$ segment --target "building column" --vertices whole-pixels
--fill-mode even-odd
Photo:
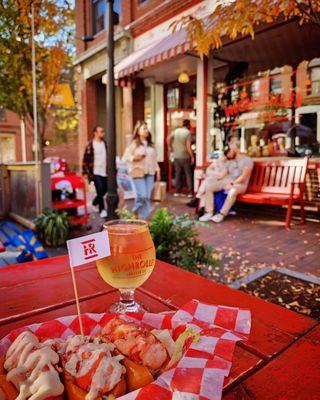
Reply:
[[[27,161],[26,150],[26,129],[25,118],[21,119],[21,150],[22,158],[21,156],[22,162],[26,162]]]
[[[207,103],[208,81],[208,60],[206,56],[204,58],[197,61],[197,86],[196,90],[197,96],[196,108],[197,112],[196,133],[196,141],[197,145],[196,152],[196,167],[201,167],[206,164],[207,132]]]
[[[124,143],[124,147],[128,145],[130,142],[132,137],[133,129],[133,103],[132,88],[130,87],[123,87],[123,119],[122,117],[124,132],[124,136],[125,138]]]
[[[155,84],[151,86],[151,118],[152,126],[151,130],[156,149],[157,154],[158,162],[163,162],[164,160],[165,145],[164,130],[165,130],[164,123],[164,89],[163,84]]]

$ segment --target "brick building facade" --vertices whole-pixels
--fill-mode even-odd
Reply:
[[[200,59],[184,31],[172,33],[171,22],[189,14],[204,18],[215,8],[215,2],[208,0],[163,1],[153,0],[128,0],[120,2],[115,1],[116,8],[120,13],[120,24],[115,29],[115,76],[118,85],[116,89],[116,120],[117,152],[120,156],[130,138],[134,124],[138,119],[146,120],[152,132],[162,169],[171,186],[173,173],[166,149],[165,138],[185,118],[191,119],[196,140],[196,174],[206,165],[219,149],[218,140],[215,136],[217,131],[217,109],[223,108],[222,128],[225,136],[234,131],[242,140],[242,150],[247,151],[253,134],[262,139],[260,133],[266,125],[279,121],[286,121],[290,127],[295,121],[310,124],[314,142],[320,141],[320,64],[319,55],[312,44],[320,40],[319,34],[310,23],[300,27],[297,21],[281,21],[272,25],[257,27],[255,41],[242,37],[234,41],[225,40],[222,48],[214,51],[208,58]],[[102,16],[105,5],[104,0],[76,0],[77,54],[75,64],[80,76],[78,97],[81,110],[79,134],[79,157],[82,157],[83,149],[95,124],[105,125],[106,120],[105,103],[106,46],[107,38]],[[190,82],[184,83],[178,82],[181,73],[187,73]],[[79,39],[87,35],[94,35],[94,41],[87,43]],[[226,116],[227,107],[237,111],[232,115]],[[282,138],[285,139],[286,132],[283,127]],[[225,103],[222,107],[221,98]]]
[[[32,127],[28,119],[24,128],[19,117],[11,111],[0,108],[0,163],[14,162],[19,161],[29,161],[33,159],[32,147],[33,143],[33,138]]]
[[[29,162],[34,160],[34,138],[33,123],[28,117],[23,125],[18,115],[9,110],[0,109],[0,163],[17,162]],[[57,156],[63,158],[67,161],[68,165],[71,170],[79,170],[78,143],[78,138],[76,132],[67,132],[63,140],[58,141],[55,132],[53,125],[53,120],[49,118],[48,125],[46,132],[46,137],[47,145],[44,149],[44,157],[50,157]],[[76,151],[69,151],[72,147]]]

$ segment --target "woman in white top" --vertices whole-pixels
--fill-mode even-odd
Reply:
[[[147,218],[151,210],[150,199],[155,177],[160,182],[160,169],[157,160],[157,155],[152,140],[151,135],[145,122],[141,121],[138,121],[134,129],[132,142],[127,148],[124,155],[124,160],[130,163],[129,171],[134,183],[137,197],[132,211],[140,214],[142,218]]]

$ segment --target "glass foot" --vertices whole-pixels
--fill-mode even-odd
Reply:
[[[113,313],[123,313],[130,312],[137,313],[145,311],[141,305],[134,300],[134,293],[135,289],[128,288],[122,289],[123,288],[119,289],[120,293],[120,302],[111,305],[110,310]]]
[[[122,314],[127,312],[131,312],[136,313],[143,312],[145,311],[141,305],[140,304],[133,301],[131,302],[121,302],[120,300],[120,302],[112,304],[110,308],[110,312],[114,313],[118,313]]]

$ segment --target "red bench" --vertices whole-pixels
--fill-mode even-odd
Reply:
[[[299,203],[301,210],[301,222],[305,223],[304,202],[304,189],[308,164],[308,158],[301,159],[293,159],[270,161],[255,161],[247,192],[244,194],[238,195],[237,200],[246,203],[288,206],[285,225],[286,229],[290,229],[290,224],[292,216],[292,207],[294,203]],[[199,210],[197,204],[196,212]],[[199,186],[202,180],[200,179]]]
[[[292,207],[294,203],[299,203],[301,211],[301,221],[303,224],[305,220],[304,205],[304,190],[308,161],[307,157],[302,159],[294,159],[274,161],[264,162],[255,162],[251,176],[247,192],[238,196],[237,201],[248,203],[287,206],[287,210],[285,226],[289,230],[292,214]]]

